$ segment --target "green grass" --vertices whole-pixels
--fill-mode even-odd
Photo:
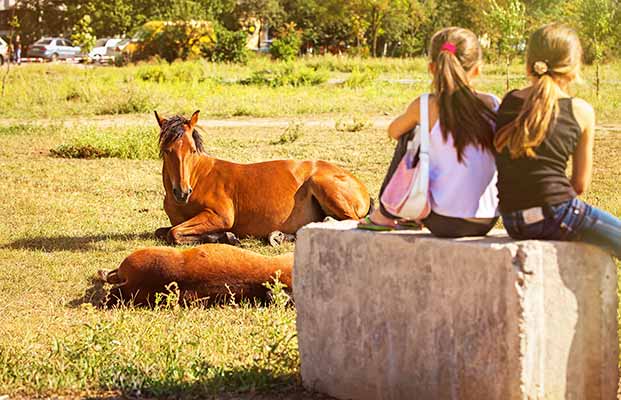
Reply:
[[[254,70],[267,69],[271,63],[263,59],[252,60],[249,66],[222,66],[202,62],[206,79],[189,79],[184,71],[195,71],[196,66],[134,66],[120,69],[102,68],[85,70],[67,66],[29,66],[13,70],[8,96],[0,100],[0,118],[16,118],[0,125],[0,180],[3,185],[3,200],[0,204],[0,394],[23,397],[110,393],[164,397],[250,396],[256,392],[279,396],[282,389],[306,399],[299,384],[299,357],[296,349],[295,310],[280,301],[265,307],[244,304],[207,308],[179,308],[99,310],[89,304],[103,292],[90,279],[98,269],[113,269],[134,249],[158,244],[152,236],[155,229],[168,224],[162,205],[161,163],[157,158],[157,132],[152,114],[134,118],[141,124],[129,126],[122,117],[93,117],[104,109],[130,103],[123,90],[136,90],[165,114],[202,110],[202,116],[252,115],[286,117],[294,122],[283,128],[208,128],[203,134],[209,155],[242,162],[282,158],[325,159],[343,166],[361,178],[375,198],[394,146],[384,131],[368,126],[370,117],[400,112],[411,99],[427,87],[426,81],[412,86],[380,81],[384,78],[425,77],[425,60],[355,60],[330,57],[297,61],[313,69],[321,67],[337,77],[368,68],[380,75],[355,88],[326,84],[304,87],[271,87],[221,83],[225,79],[244,79]],[[621,133],[599,131],[596,136],[594,185],[585,200],[621,216],[619,185],[621,181]],[[611,85],[595,103],[601,120],[619,123],[615,85]],[[265,254],[279,254],[293,249],[293,244],[274,249],[257,240],[243,240],[243,247]],[[339,128],[308,126],[302,121],[325,114],[340,122]],[[66,158],[90,145],[107,158],[82,159]],[[481,83],[501,94],[505,82],[497,79]],[[607,66],[606,73],[613,75],[618,66]],[[588,84],[581,89],[594,99]],[[162,70],[166,78],[150,78]],[[23,91],[32,85],[39,90]]]
[[[47,150],[68,142],[83,140],[83,135],[114,139],[114,129],[103,129],[93,133],[90,127],[52,128],[27,125],[1,128],[0,133],[0,178],[7,189],[8,199],[0,205],[0,393],[25,396],[116,391],[157,396],[184,394],[202,396],[220,392],[292,390],[299,393],[298,360],[293,308],[275,304],[268,307],[230,306],[211,308],[100,311],[89,306],[89,300],[102,294],[90,280],[97,270],[113,268],[136,248],[158,244],[151,235],[156,228],[168,224],[162,206],[161,164],[158,160],[109,158],[88,160],[64,159],[51,156]],[[383,132],[369,130],[348,134],[334,130],[302,127],[297,140],[275,144],[288,129],[211,129],[204,133],[208,153],[244,162],[273,158],[325,158],[346,166],[357,173],[372,187],[376,187],[389,155],[389,143]],[[292,250],[292,244],[274,250],[258,240],[243,240],[244,247],[266,254],[276,254]],[[153,144],[156,138],[145,135],[145,140]]]
[[[128,128],[121,130],[113,128],[101,129],[93,127],[83,127],[81,131],[80,135],[70,140],[70,142],[54,147],[50,151],[53,155],[64,158],[80,158],[84,159],[107,158],[136,159],[157,159],[159,155],[159,151],[157,142],[159,132],[155,127],[151,128],[136,127]]]
[[[0,118],[33,119],[122,114],[146,114],[156,109],[166,113],[188,113],[201,108],[205,117],[251,116],[256,117],[283,117],[307,115],[322,115],[359,114],[371,116],[399,113],[411,99],[430,88],[426,59],[374,59],[368,60],[331,56],[302,58],[289,65],[272,61],[264,57],[255,57],[245,66],[194,61],[169,64],[139,64],[120,68],[65,65],[26,65],[12,69],[7,80],[6,95],[0,99]],[[594,92],[594,68],[585,67],[583,84],[575,85],[575,94],[593,102],[601,122],[621,121],[621,101],[617,96],[621,83],[617,78],[621,69],[621,64],[613,63],[603,67],[602,74],[604,81],[599,99]],[[484,67],[484,75],[475,83],[478,89],[502,96],[505,91],[504,67],[491,64]],[[511,67],[511,87],[523,86],[526,82],[521,64],[517,63]],[[407,79],[407,83],[397,84],[393,81]],[[325,80],[342,81],[342,84],[329,83]]]

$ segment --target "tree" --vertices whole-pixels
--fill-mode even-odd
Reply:
[[[371,45],[371,53],[374,57],[378,55],[378,39],[384,33],[383,24],[384,20],[391,9],[392,4],[392,0],[357,0],[354,4],[354,13],[368,25],[367,31]]]
[[[390,11],[383,20],[383,33],[382,38],[385,48],[389,50],[388,54],[392,56],[411,56],[423,54],[426,46],[425,40],[426,28],[430,21],[425,11],[425,5],[418,0],[400,0],[394,1]]]
[[[282,6],[279,0],[239,0],[236,4],[234,11],[238,21],[250,20],[255,18],[259,20],[261,24],[261,32],[265,29],[274,28],[279,29],[285,20],[285,14]]]
[[[9,38],[9,43],[12,44],[14,43],[14,35],[16,30],[20,28],[20,24],[19,20],[15,14],[15,10],[13,10],[13,14],[8,24],[10,29]],[[6,80],[10,72],[10,68],[11,60],[7,60],[6,65],[6,71],[2,79],[2,85],[0,95],[2,97],[4,97],[6,84]],[[13,57],[13,53],[14,49],[13,48],[8,56]]]
[[[73,28],[73,32],[71,38],[75,45],[81,46],[81,51],[83,54],[87,54],[91,51],[95,44],[96,40],[93,30],[91,26],[91,17],[88,15],[84,15]]]
[[[87,14],[92,16],[92,27],[94,32],[97,37],[112,36],[118,35],[122,36],[126,35],[135,28],[135,24],[139,24],[144,21],[135,19],[135,9],[132,2],[124,0],[110,0],[106,1],[92,1],[85,6]]]
[[[612,0],[582,0],[579,9],[579,16],[581,31],[586,39],[593,56],[593,60],[596,65],[596,93],[599,98],[600,84],[600,65],[604,57],[606,51],[613,42],[613,30],[615,26],[616,10]]]
[[[506,62],[506,89],[509,90],[510,86],[510,81],[509,68],[513,58],[521,49],[524,42],[526,26],[526,9],[524,3],[520,0],[508,0],[505,6],[499,5],[496,0],[490,0],[490,4],[489,11],[485,12],[489,24],[490,24],[488,32],[494,41],[499,58],[504,58]]]

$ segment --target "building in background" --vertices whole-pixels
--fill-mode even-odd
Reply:
[[[9,23],[10,20],[15,11],[17,0],[0,0],[0,35],[8,36],[10,30]]]

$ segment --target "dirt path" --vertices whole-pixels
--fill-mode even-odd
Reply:
[[[334,128],[337,122],[350,123],[353,118],[340,118],[321,116],[317,117],[312,116],[269,118],[233,118],[221,119],[207,118],[199,122],[199,126],[205,129],[214,128],[285,128],[292,123],[299,123],[307,127],[328,128]],[[31,124],[46,125],[62,123],[67,128],[83,126],[92,126],[100,128],[106,128],[136,126],[156,126],[152,115],[120,115],[118,116],[110,116],[80,117],[60,119],[36,119],[25,121],[21,119],[0,119],[0,126],[17,125],[27,123]],[[386,129],[395,116],[372,116],[361,118],[361,121],[370,123],[373,128],[380,129]],[[621,124],[602,124],[597,127],[598,132],[615,133],[621,132]]]

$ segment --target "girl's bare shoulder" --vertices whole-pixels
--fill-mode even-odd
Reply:
[[[592,105],[586,101],[580,98],[572,98],[572,109],[575,117],[578,123],[583,130],[595,125],[595,112]]]

